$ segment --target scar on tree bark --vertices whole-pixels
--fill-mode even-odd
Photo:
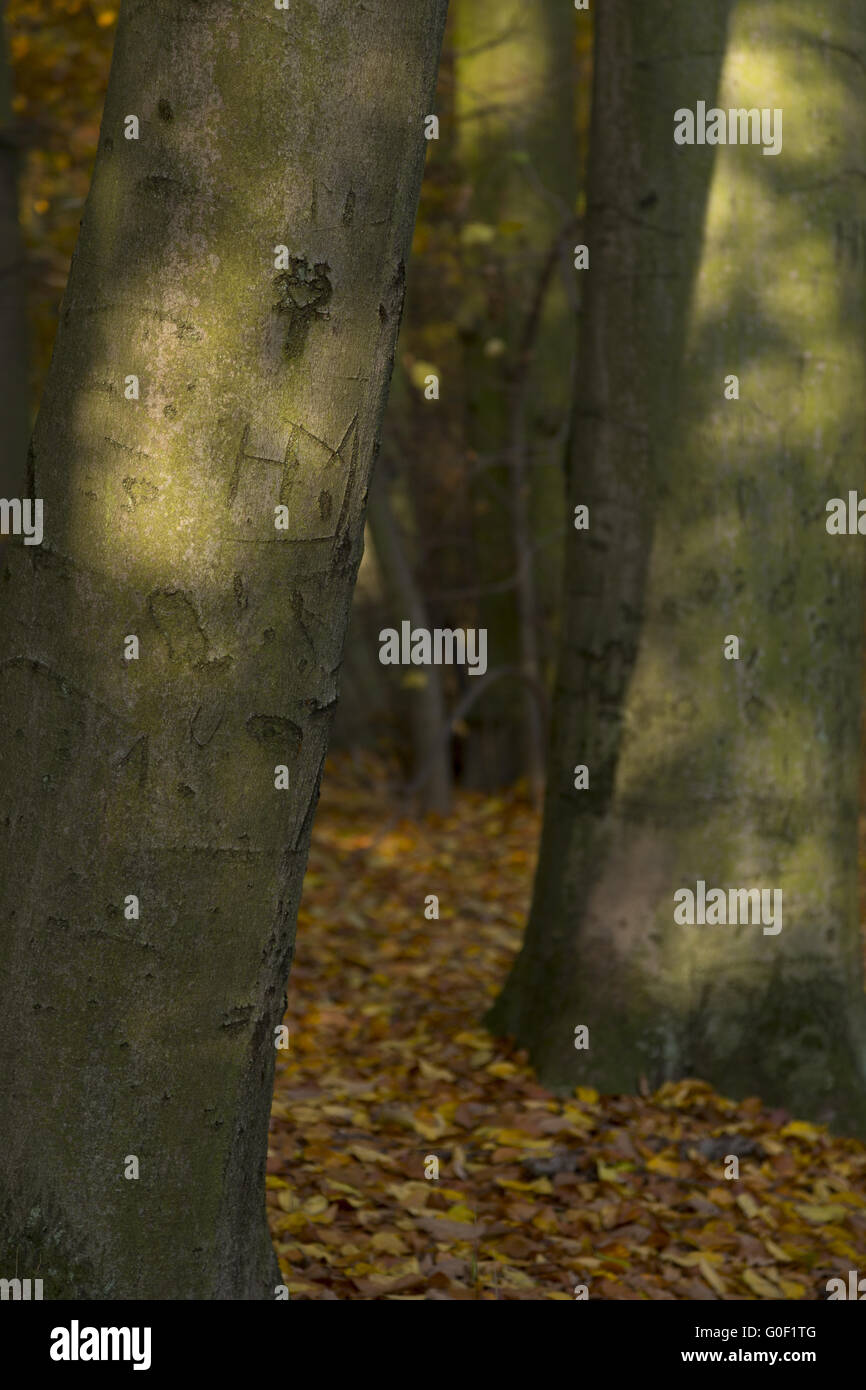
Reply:
[[[275,276],[274,283],[278,296],[274,306],[275,311],[289,316],[283,348],[286,358],[295,358],[303,352],[310,325],[315,318],[328,318],[325,307],[331,299],[333,288],[329,278],[330,267],[327,262],[318,262],[311,266],[305,257],[293,257],[288,268]]]

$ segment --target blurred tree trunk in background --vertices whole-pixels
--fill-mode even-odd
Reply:
[[[536,684],[544,677],[545,658],[539,576],[550,586],[564,517],[559,453],[550,454],[550,442],[567,411],[572,341],[567,293],[560,275],[550,277],[527,363],[518,360],[526,323],[552,241],[572,217],[577,190],[575,13],[557,0],[541,0],[530,6],[493,0],[454,0],[456,112],[460,160],[471,190],[462,231],[463,302],[459,316],[464,348],[466,442],[470,460],[480,626],[487,628],[490,666],[518,666]],[[540,788],[544,757],[543,716],[531,685],[502,681],[492,686],[470,716],[468,784],[499,787],[526,773],[537,792]],[[514,376],[526,370],[526,390],[519,389]]]
[[[491,674],[482,687],[457,668],[438,672],[446,711],[464,710],[443,750],[459,782],[492,790],[528,772],[536,795],[542,781],[547,688],[551,682],[557,628],[564,517],[562,455],[573,391],[575,316],[580,289],[569,240],[581,189],[587,131],[591,24],[552,0],[526,7],[466,4],[451,5],[436,100],[441,138],[430,142],[396,371],[382,436],[393,465],[390,498],[412,575],[432,627],[489,627]],[[406,671],[383,668],[380,701],[364,699],[372,729],[365,729],[361,702],[338,710],[334,735],[343,747],[368,743],[390,723],[390,748],[417,742],[416,699],[406,697]],[[392,626],[401,616],[376,564],[361,568],[347,658],[351,671],[361,671],[366,649],[382,625]],[[439,379],[439,399],[424,394],[431,372]]]
[[[465,181],[457,157],[454,122],[453,5],[446,26],[435,100],[430,108],[440,121],[440,139],[427,141],[427,158],[392,387],[382,428],[383,456],[390,479],[386,504],[400,537],[408,578],[424,607],[429,628],[467,626],[475,622],[471,596],[454,602],[446,595],[472,587],[472,536],[461,434],[463,383],[456,322],[462,295],[456,246]],[[433,735],[431,696],[445,708],[454,704],[460,673],[453,669],[382,667],[378,662],[380,628],[397,626],[406,618],[407,583],[396,582],[395,569],[382,566],[376,540],[368,548],[359,576],[346,650],[347,675],[358,676],[370,670],[359,699],[341,703],[336,714],[331,746],[354,749],[373,746],[399,759],[406,788],[411,784],[414,809],[441,809],[447,801],[443,786],[451,781],[451,740],[440,743],[438,781],[418,784],[421,765],[431,763],[430,754],[421,752],[421,743]],[[440,382],[439,399],[427,399],[424,380],[432,371]],[[418,677],[431,679],[426,697]]]
[[[856,842],[863,551],[857,540],[827,535],[826,502],[861,484],[864,440],[864,187],[866,17],[853,0],[790,7],[734,5],[725,49],[726,5],[600,6],[589,201],[592,267],[581,360],[581,393],[571,501],[590,507],[590,530],[570,539],[565,590],[566,621],[556,696],[554,743],[541,851],[527,940],[490,1023],[526,1045],[545,1082],[566,1086],[584,1081],[610,1093],[695,1075],[736,1098],[754,1093],[803,1115],[862,1130],[866,1121],[864,1002],[858,931]],[[754,145],[699,148],[673,144],[673,112],[701,99],[724,108],[783,108],[784,147],[770,158]],[[782,890],[783,926],[677,924],[674,893],[711,887]],[[684,336],[684,316],[697,251],[701,262]],[[589,790],[574,790],[574,765],[589,766]],[[740,637],[740,660],[724,659],[728,635]],[[739,375],[739,400],[724,395],[730,373]],[[589,1028],[589,1051],[576,1048],[574,1031]]]
[[[432,665],[422,670],[411,670],[404,675],[404,698],[409,705],[412,730],[414,784],[425,808],[443,815],[449,811],[451,803],[451,768],[447,735],[447,718],[440,667]],[[405,618],[416,628],[430,629],[431,624],[422,593],[414,576],[404,536],[389,497],[390,481],[386,460],[381,458],[369,492],[367,522],[387,594],[394,605],[396,627]]]
[[[27,336],[25,294],[25,268],[18,223],[18,143],[13,119],[11,82],[6,43],[5,4],[0,0],[0,498],[23,498],[26,486],[26,455],[30,424],[27,396]],[[3,551],[5,537],[0,536],[0,555]]]
[[[31,485],[46,507],[44,545],[7,547],[0,612],[0,783],[3,787],[0,988],[0,1270],[44,1278],[46,1298],[266,1298],[280,1278],[265,1219],[264,1178],[276,1028],[282,1016],[298,905],[358,563],[367,490],[391,369],[447,0],[306,1],[302,27],[291,14],[216,1],[153,0],[122,8],[97,160],[33,442]],[[278,245],[292,251],[288,268],[274,263]],[[289,528],[274,526],[284,503]]]

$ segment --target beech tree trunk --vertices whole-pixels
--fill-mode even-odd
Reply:
[[[571,505],[590,505],[590,530],[571,537],[545,826],[527,940],[490,1022],[527,1045],[544,1080],[562,1086],[586,1081],[609,1093],[695,1074],[732,1096],[755,1094],[798,1113],[862,1132],[866,1115],[864,1007],[857,915],[857,794],[863,539],[828,535],[826,503],[861,485],[864,436],[864,187],[866,19],[852,0],[733,7],[725,44],[725,6],[607,4],[597,8],[598,41],[589,215],[592,264],[579,386],[583,395],[573,462]],[[673,115],[701,99],[723,108],[783,108],[783,148],[769,157],[757,146],[674,146]],[[768,935],[761,925],[677,925],[674,894],[703,880],[709,888],[781,889],[783,929]],[[573,768],[589,767],[589,790],[575,790]],[[727,636],[740,637],[740,660],[724,659]],[[724,398],[727,375],[739,376],[739,399]],[[589,1026],[589,1050],[574,1045],[578,1025]],[[689,265],[700,248],[700,273],[693,287]],[[703,189],[712,168],[712,193],[704,216]],[[686,335],[681,310],[691,289]],[[725,51],[720,87],[713,71]]]
[[[41,1276],[47,1298],[272,1298],[280,1277],[265,1222],[264,1173],[276,1030],[282,1016],[299,899],[362,537],[366,493],[391,367],[447,0],[297,0],[286,13],[269,4],[151,0],[123,5],[94,175],[29,464],[30,494],[44,500],[45,538],[41,547],[10,546],[4,573],[0,646],[0,782],[4,788],[0,1040],[0,1271]],[[288,506],[288,530],[276,528],[279,505]],[[292,260],[276,268],[281,244]]]
[[[4,20],[5,2],[0,0],[0,426],[0,498],[23,498],[26,473],[26,456],[29,427],[25,298],[25,268],[18,221],[18,165],[19,149],[13,122],[11,74],[9,68]],[[0,557],[7,538],[0,535]]]
[[[567,298],[558,277],[551,278],[526,361],[520,360],[521,337],[551,242],[568,218],[576,195],[575,8],[556,0],[501,5],[500,0],[457,0],[454,25],[456,94],[459,152],[472,188],[463,258],[466,292],[461,314],[466,385],[466,442],[477,457],[471,491],[480,595],[478,623],[489,630],[490,668],[509,666],[525,675],[525,682],[504,679],[493,685],[470,715],[465,783],[488,790],[527,776],[533,796],[540,796],[544,761],[543,715],[536,692],[545,675],[539,578],[549,574],[548,554],[556,547],[563,512],[559,470],[537,467],[559,417],[568,407]],[[527,374],[529,388],[519,401],[515,377]]]

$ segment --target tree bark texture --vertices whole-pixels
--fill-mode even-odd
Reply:
[[[864,69],[866,32],[862,10],[849,1],[780,3],[759,6],[607,5],[597,9],[598,40],[589,208],[591,267],[583,338],[571,501],[590,506],[590,531],[572,535],[546,815],[531,918],[524,948],[490,1021],[528,1046],[543,1078],[562,1086],[587,1081],[606,1091],[634,1091],[642,1074],[654,1082],[697,1074],[732,1096],[752,1094],[844,1128],[864,1129],[864,1009],[856,902],[862,538],[827,535],[825,503],[861,484],[864,435]],[[754,145],[675,146],[673,113],[700,100],[722,108],[783,108],[783,146],[774,157]],[[709,887],[782,889],[783,930],[767,935],[759,925],[676,925],[673,893],[702,879]],[[574,790],[573,768],[589,766],[590,789]],[[740,660],[723,659],[727,636],[740,637]],[[589,1025],[589,1051],[574,1048],[574,1028]],[[739,375],[739,401],[723,396],[727,374]]]
[[[297,910],[363,532],[366,495],[391,368],[447,0],[298,0],[285,12],[259,0],[128,0],[122,7],[96,165],[29,462],[29,492],[45,502],[45,543],[11,547],[3,576],[0,642],[0,781],[4,787],[0,1132],[1,1269],[40,1272],[48,1298],[271,1298],[279,1276],[265,1221],[264,1172],[276,1029],[283,1012]],[[129,635],[140,639],[139,660],[124,659]],[[291,789],[277,790],[274,768],[285,765]],[[275,528],[275,507],[288,506],[288,530]],[[139,1179],[124,1177],[129,1154],[138,1157]],[[126,139],[130,114],[140,121],[139,139]],[[140,917],[128,920],[130,894],[140,900]],[[276,269],[278,245],[291,259]]]
[[[30,423],[27,390],[27,339],[25,305],[25,265],[19,229],[18,186],[19,147],[13,119],[11,78],[3,23],[5,4],[0,0],[0,496],[7,499],[24,497],[27,444]],[[7,543],[6,537],[0,536],[0,558]]]

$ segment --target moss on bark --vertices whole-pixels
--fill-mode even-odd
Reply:
[[[864,1014],[856,898],[862,540],[827,536],[825,504],[860,483],[864,431],[864,281],[851,230],[863,221],[863,102],[858,75],[866,48],[863,15],[847,0],[818,8],[780,3],[735,5],[709,7],[698,35],[684,5],[606,6],[600,15],[590,216],[594,264],[582,349],[581,404],[572,474],[573,501],[591,505],[591,530],[572,538],[566,570],[566,629],[561,651],[548,803],[531,919],[523,952],[491,1016],[491,1027],[517,1034],[548,1081],[632,1091],[642,1073],[653,1081],[697,1073],[734,1097],[752,1093],[848,1129],[866,1132]],[[756,146],[674,146],[673,112],[700,99],[709,106],[784,109],[783,151],[768,157]],[[674,920],[674,892],[701,879],[709,886],[782,889],[783,930],[766,936],[760,925],[680,926]],[[579,1022],[590,1025],[590,1051],[575,1051],[571,1033]],[[590,765],[590,791],[573,790],[572,767]],[[724,659],[725,638],[740,638],[740,660]],[[724,398],[727,375],[739,376],[739,400]]]

